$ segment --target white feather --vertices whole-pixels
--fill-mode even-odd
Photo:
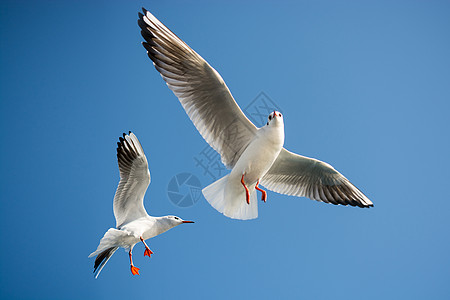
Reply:
[[[244,220],[253,219],[258,217],[258,207],[256,193],[254,186],[250,196],[250,204],[247,204],[245,197],[245,189],[241,184],[237,185],[235,183],[228,180],[230,175],[226,175],[203,189],[202,192],[207,201],[218,211],[226,216],[231,218]]]

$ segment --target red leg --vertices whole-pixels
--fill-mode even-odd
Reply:
[[[258,191],[262,192],[262,198],[261,200],[265,202],[266,202],[267,196],[266,190],[265,192],[263,189],[259,188],[259,179],[255,187]]]
[[[244,179],[244,175],[243,173],[241,180],[241,182],[245,189],[246,193],[246,198],[247,204],[250,204],[249,199],[250,198],[249,191],[246,185],[245,184]]]
[[[145,246],[144,256],[149,256],[150,258],[152,253],[153,255],[153,253],[147,245],[142,237],[140,237],[140,239],[143,243]]]
[[[139,270],[141,270],[133,265],[132,256],[132,251],[130,248],[129,255],[130,262],[131,268],[131,273],[134,275],[139,275]]]

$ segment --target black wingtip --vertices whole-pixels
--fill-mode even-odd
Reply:
[[[100,272],[102,267],[109,259],[114,253],[117,249],[116,247],[112,247],[110,248],[109,248],[97,255],[97,256],[94,263],[94,270],[93,272],[95,277],[97,278],[98,274],[97,272]]]
[[[142,10],[145,15],[147,11],[144,7],[141,7]]]
[[[128,132],[129,136],[132,132],[130,131]]]

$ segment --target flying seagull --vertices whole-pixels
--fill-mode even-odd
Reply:
[[[275,111],[269,114],[267,124],[258,129],[245,115],[237,104],[219,73],[200,56],[148,11],[143,9],[138,21],[144,40],[143,45],[154,65],[168,86],[178,98],[189,117],[205,140],[219,153],[225,166],[231,169],[231,173],[211,184],[202,191],[208,202],[217,210],[230,218],[241,219],[252,219],[258,216],[256,189],[262,193],[262,200],[266,202],[267,194],[259,185],[278,193],[304,197],[328,203],[364,207],[374,206],[372,202],[346,178],[327,163],[293,153],[283,148],[284,140],[284,123],[282,113]]]
[[[119,139],[117,150],[118,163],[120,174],[120,181],[114,197],[113,206],[114,214],[116,221],[116,228],[110,228],[101,240],[97,250],[90,254],[89,257],[97,256],[94,264],[94,274],[96,279],[107,262],[119,247],[125,248],[129,255],[131,269],[132,275],[139,275],[139,269],[133,265],[132,256],[132,249],[138,242],[142,242],[145,247],[144,256],[151,256],[153,253],[145,242],[145,240],[156,236],[174,227],[184,223],[195,223],[191,221],[185,221],[178,217],[174,216],[154,217],[147,214],[143,204],[144,195],[150,182],[150,174],[146,157],[139,141],[133,133],[129,132],[128,136],[124,133]]]

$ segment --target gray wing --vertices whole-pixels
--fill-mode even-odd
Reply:
[[[244,114],[235,101],[225,83],[217,71],[210,66],[203,58],[194,51],[149,12],[143,9],[144,15],[140,13],[138,23],[141,29],[141,33],[146,42],[143,43],[149,57],[158,71],[169,87],[178,98],[189,117],[205,140],[221,155],[222,161],[229,168],[233,167],[256,133],[257,128]]]
[[[148,216],[143,204],[144,195],[150,182],[150,174],[146,157],[142,147],[136,136],[129,131],[129,135],[124,134],[119,139],[117,150],[117,156],[120,175],[120,181],[114,198],[113,207],[114,213],[116,220],[116,227],[118,228],[124,224],[142,217]]]
[[[273,165],[262,179],[261,184],[268,189],[283,194],[306,197],[315,200],[338,205],[338,204],[365,207],[373,206],[372,202],[357,188],[346,178],[327,163],[311,158],[306,157],[290,152],[283,148]]]

